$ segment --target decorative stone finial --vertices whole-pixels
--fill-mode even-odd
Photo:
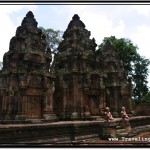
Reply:
[[[34,18],[34,16],[32,12],[33,11],[29,11],[26,15],[27,18]]]
[[[26,18],[25,16],[22,22],[21,26],[30,26],[37,27],[37,23],[38,24],[35,19],[33,14],[32,11],[30,11],[26,14]]]
[[[80,17],[76,14],[71,18],[74,20],[80,20]]]
[[[107,39],[105,43],[104,48],[106,50],[112,50],[113,48],[111,43],[110,40]]]
[[[74,26],[79,26],[85,28],[85,24],[80,20],[80,18],[76,13],[72,18],[72,19],[69,24],[68,27],[69,28],[70,28]]]

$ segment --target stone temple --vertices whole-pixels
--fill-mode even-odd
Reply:
[[[3,61],[3,67],[0,73],[0,120],[18,120],[41,119],[51,120],[54,119],[67,120],[74,119],[79,120],[101,115],[101,111],[107,106],[109,107],[113,115],[117,117],[123,105],[129,114],[131,111],[131,83],[126,72],[123,67],[123,62],[119,59],[118,55],[112,47],[109,41],[106,42],[102,53],[97,54],[96,49],[97,44],[96,44],[94,39],[90,39],[90,32],[85,28],[85,24],[80,20],[79,16],[75,14],[69,24],[63,36],[63,41],[59,44],[58,53],[54,56],[54,60],[52,63],[52,58],[51,51],[46,42],[46,38],[42,32],[37,26],[37,23],[32,12],[30,10],[16,31],[16,34],[10,41],[9,51],[4,54]]]
[[[3,68],[0,74],[0,116],[1,120],[13,120],[20,119],[18,120],[31,119],[37,119],[35,118],[43,119],[41,118],[47,119],[50,117],[55,117],[52,110],[53,85],[54,77],[49,73],[50,67],[50,63],[52,59],[51,52],[49,48],[47,47],[46,38],[42,33],[42,31],[37,27],[37,23],[32,12],[30,11],[23,20],[20,26],[16,29],[16,34],[10,41],[9,51],[4,54],[3,61]]]
[[[123,106],[127,107],[128,113],[131,111],[130,100],[131,102],[131,84],[127,78],[127,73],[124,71],[122,62],[119,58],[117,54],[112,48],[111,44],[107,41],[102,54],[97,54],[95,49],[97,45],[94,39],[90,39],[90,32],[85,28],[85,24],[81,21],[78,15],[74,15],[67,28],[63,36],[63,40],[60,44],[58,48],[58,52],[53,63],[55,64],[55,72],[56,78],[54,96],[54,109],[57,116],[66,117],[78,117],[99,116],[101,111],[107,106],[111,108],[111,110],[115,116],[119,116],[120,108]]]

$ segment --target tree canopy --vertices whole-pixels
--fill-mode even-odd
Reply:
[[[110,36],[112,37],[105,37],[103,41],[99,46],[98,51],[102,51],[105,44],[108,39],[109,41],[113,47],[113,48],[118,54],[121,60],[123,61],[124,69],[128,72],[128,76],[131,78],[133,86],[132,88],[133,92],[133,97],[136,103],[139,103],[141,98],[148,93],[148,88],[147,83],[148,83],[147,79],[148,75],[148,67],[150,63],[150,61],[144,57],[142,56],[137,52],[138,48],[137,46],[133,44],[131,40],[129,39],[122,38],[118,39],[114,36]]]
[[[141,103],[146,103],[150,104],[150,92],[149,92],[141,98]]]
[[[132,75],[133,79],[132,78],[133,82],[133,94],[135,101],[136,102],[140,103],[138,102],[142,101],[143,96],[145,96],[148,92],[149,90],[147,85],[148,81],[147,82],[148,72],[148,67],[150,63],[150,61],[144,57],[143,57],[139,55],[137,55],[135,61],[134,60],[133,71]]]
[[[132,71],[132,63],[135,59],[135,58],[137,55],[137,51],[138,47],[134,45],[133,44],[131,41],[132,40],[122,38],[118,39],[114,36],[110,36],[112,37],[105,37],[103,41],[99,46],[99,48],[100,52],[108,39],[109,41],[113,47],[113,48],[118,54],[120,58],[123,62],[124,63],[124,67],[129,73],[129,75]]]
[[[46,36],[47,44],[51,50],[53,54],[56,54],[57,52],[57,48],[59,44],[62,40],[63,31],[51,29],[52,28],[44,29],[43,27],[39,27],[42,31],[45,36]]]
[[[109,41],[113,47],[113,49],[117,52],[119,57],[122,61],[124,66],[124,69],[128,72],[128,76],[131,78],[132,84],[133,100],[134,98],[135,103],[139,103],[143,96],[147,95],[148,91],[149,91],[147,83],[148,83],[147,79],[148,75],[148,67],[150,63],[149,59],[147,59],[139,54],[137,51],[138,49],[137,45],[134,45],[130,39],[128,39],[122,38],[118,39],[114,36],[110,36],[112,37],[105,37],[103,41],[98,47],[97,53],[103,52],[102,51],[104,46],[107,40],[109,40]],[[49,29],[45,29],[42,27],[39,28],[42,30],[46,37],[48,46],[49,46],[53,54],[56,54],[57,52],[57,48],[62,39],[63,32],[59,30]]]

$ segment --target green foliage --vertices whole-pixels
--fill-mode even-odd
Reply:
[[[110,42],[113,47],[113,48],[118,54],[121,60],[123,61],[125,70],[127,70],[129,73],[130,75],[132,71],[132,65],[131,61],[132,63],[135,59],[136,54],[137,56],[137,52],[136,50],[138,49],[137,46],[133,45],[134,44],[130,41],[132,40],[122,38],[118,39],[114,36],[110,36],[112,37],[105,37],[102,44],[100,44],[99,49],[100,50],[102,50],[104,45],[105,45],[106,41],[109,40]]]
[[[118,39],[114,36],[110,36],[112,37],[105,37],[102,44],[99,45],[99,48],[97,52],[100,53],[103,51],[103,48],[108,39],[109,41],[113,47],[113,48],[118,54],[120,58],[123,62],[124,68],[128,73],[128,76],[130,76],[133,84],[133,95],[135,102],[135,103],[139,103],[140,99],[148,92],[147,82],[148,83],[147,79],[148,75],[148,67],[150,63],[150,61],[147,59],[139,55],[137,51],[138,47],[133,44],[130,39],[126,39],[122,38]]]
[[[52,52],[52,53],[56,54],[57,52],[57,48],[59,44],[62,40],[62,38],[63,32],[59,30],[54,30],[50,28],[48,29],[44,29],[43,27],[39,27],[42,31],[43,33],[46,37],[47,43]]]
[[[147,94],[142,97],[140,102],[143,103],[150,103],[150,92],[147,93]]]
[[[148,67],[150,63],[150,61],[148,59],[144,59],[146,58],[139,55],[137,55],[135,60],[134,61],[133,71],[134,71],[132,75],[133,79],[133,84],[134,82],[133,87],[134,87],[133,90],[133,94],[135,101],[139,103],[139,101],[142,97],[148,93],[148,89],[147,85],[148,81],[147,82],[148,72]]]
[[[128,77],[129,75],[131,79],[133,84],[133,95],[135,102],[135,103],[139,103],[141,98],[148,93],[147,81],[148,73],[148,67],[150,63],[150,61],[147,59],[141,56],[137,53],[138,47],[132,43],[133,42],[129,39],[122,38],[118,39],[114,36],[110,36],[112,37],[105,37],[103,41],[104,42],[100,44],[98,48],[97,53],[101,53],[103,50],[103,49],[108,39],[109,41],[113,47],[113,48],[118,54],[118,55],[123,62],[124,68],[128,73]],[[52,53],[56,54],[57,52],[57,48],[62,39],[63,32],[59,30],[47,29],[42,28],[44,27],[40,27],[40,28],[45,35],[47,40],[47,43],[50,48],[52,52]]]

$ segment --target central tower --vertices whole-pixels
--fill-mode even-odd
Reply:
[[[96,71],[98,63],[96,58],[95,49],[97,45],[96,44],[94,39],[90,39],[90,32],[85,27],[84,23],[82,22],[77,14],[75,14],[69,24],[63,36],[64,40],[60,44],[58,48],[58,54],[56,55],[54,60],[56,77],[54,98],[55,100],[54,108],[55,112],[59,117],[66,118],[70,118],[87,117],[91,115],[99,115],[99,109],[101,93],[100,84],[101,79],[98,71]]]

